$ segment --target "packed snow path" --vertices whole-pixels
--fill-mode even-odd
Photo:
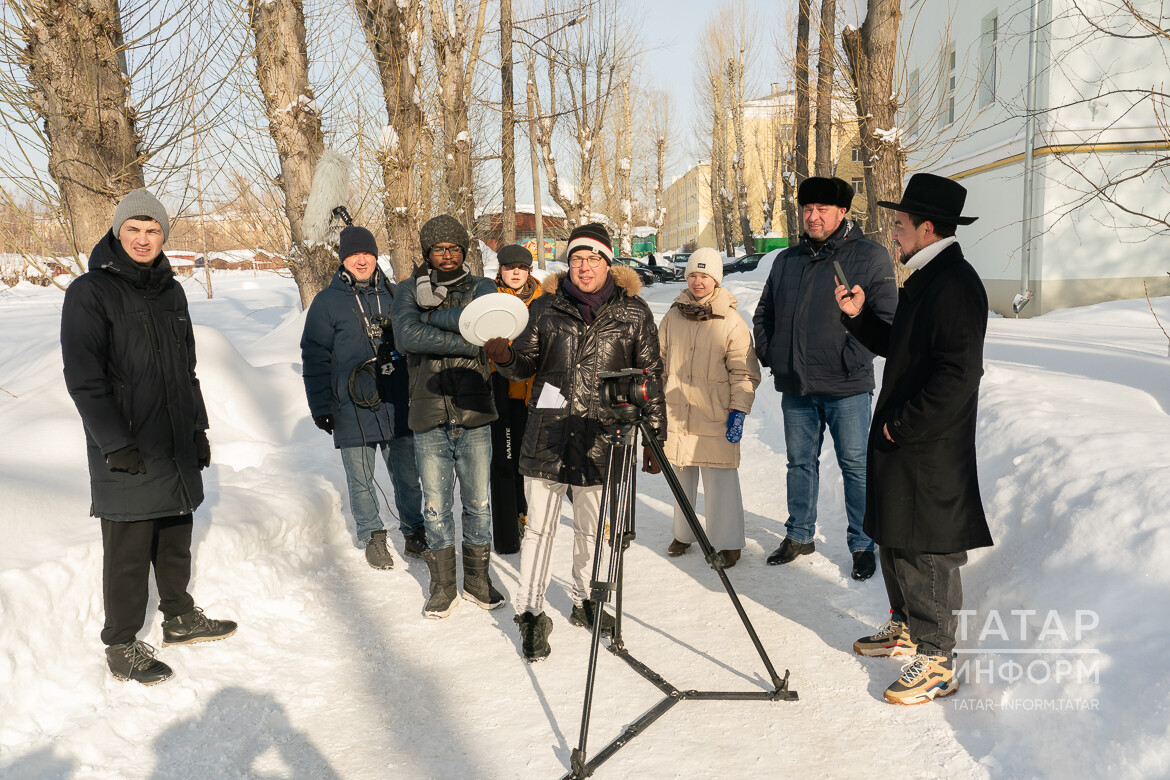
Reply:
[[[111,680],[100,648],[100,528],[90,516],[81,423],[64,389],[57,338],[61,292],[24,286],[0,292],[0,590],[0,777],[554,778],[564,774],[578,737],[589,635],[567,623],[570,526],[562,522],[547,610],[554,620],[549,660],[529,666],[521,660],[511,606],[488,613],[463,601],[446,621],[423,620],[426,565],[399,552],[392,572],[372,571],[353,544],[340,458],[307,416],[299,373],[300,312],[289,280],[229,272],[217,277],[213,301],[188,279],[215,462],[205,474],[209,499],[196,515],[194,597],[210,616],[239,620],[240,632],[225,641],[159,651],[176,677],[152,688]],[[747,425],[743,453],[748,548],[730,575],[776,668],[789,671],[800,702],[683,702],[601,767],[598,778],[852,777],[872,770],[898,777],[1165,777],[1170,775],[1170,673],[1156,661],[1170,636],[1160,608],[1170,595],[1170,359],[1144,300],[1091,307],[1024,321],[991,318],[980,413],[980,477],[997,547],[973,554],[963,576],[970,618],[966,658],[984,663],[951,699],[913,708],[882,702],[880,693],[901,671],[897,659],[862,659],[851,652],[852,641],[886,620],[881,576],[862,584],[849,579],[840,479],[830,445],[825,447],[816,553],[783,567],[765,567],[764,558],[784,538],[784,452],[779,399],[766,377]],[[636,541],[627,554],[624,634],[630,651],[680,688],[766,690],[771,685],[725,593],[696,551],[669,559],[671,500],[664,480],[640,474]],[[593,755],[661,696],[617,658],[602,653],[588,745]],[[750,319],[767,267],[724,280]],[[497,585],[514,593],[519,556],[494,557]],[[659,317],[682,287],[650,287],[645,294]],[[140,637],[160,647],[159,616]],[[1154,302],[1163,322],[1170,321],[1170,298]]]

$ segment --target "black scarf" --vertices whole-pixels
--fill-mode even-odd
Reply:
[[[576,306],[587,326],[593,323],[600,308],[614,295],[615,285],[612,273],[607,273],[606,281],[598,291],[591,293],[582,292],[572,281],[567,274],[562,281],[562,287],[566,295]]]

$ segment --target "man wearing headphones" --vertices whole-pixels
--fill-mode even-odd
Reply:
[[[396,289],[377,266],[377,247],[373,235],[364,227],[350,226],[341,231],[339,245],[340,266],[328,287],[316,295],[309,309],[301,341],[303,376],[310,412],[317,427],[333,436],[335,447],[340,450],[346,476],[358,547],[364,547],[368,564],[375,569],[392,569],[393,561],[380,513],[374,482],[375,457],[379,450],[390,474],[407,556],[419,557],[426,546],[420,483],[414,455],[413,435],[407,424],[408,371],[405,357],[396,351],[389,317]]]

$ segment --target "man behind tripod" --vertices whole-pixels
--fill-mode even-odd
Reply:
[[[612,413],[600,405],[597,373],[632,368],[646,369],[659,381],[662,368],[656,326],[648,306],[638,295],[642,286],[632,269],[613,265],[612,241],[604,226],[594,223],[574,228],[568,244],[569,273],[546,278],[543,296],[532,304],[528,326],[511,345],[503,338],[490,339],[483,348],[503,376],[519,381],[535,374],[520,461],[529,511],[527,528],[521,545],[521,574],[515,601],[524,657],[529,663],[548,657],[552,621],[543,611],[545,593],[551,578],[552,546],[565,493],[572,484],[574,517],[572,623],[591,630],[600,606],[589,599],[588,578],[591,571],[607,450],[606,425],[615,421]],[[664,402],[659,388],[644,417],[665,438]]]

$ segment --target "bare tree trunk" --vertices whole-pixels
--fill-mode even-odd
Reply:
[[[711,83],[713,104],[712,109],[711,161],[709,166],[710,204],[715,232],[716,247],[722,250],[725,245],[724,235],[723,202],[720,190],[724,177],[722,169],[726,154],[723,144],[722,114],[723,108],[722,82],[716,73]]]
[[[622,256],[629,257],[632,253],[632,193],[630,184],[631,176],[632,136],[632,113],[630,79],[628,74],[622,81],[622,116],[619,135],[620,157],[618,168],[621,222],[619,243]]]
[[[20,16],[26,45],[22,63],[27,71],[32,105],[43,120],[49,147],[48,170],[60,193],[74,253],[88,253],[109,229],[117,202],[130,191],[144,186],[143,165],[149,153],[139,148],[143,139],[136,126],[136,114],[129,101],[130,77],[124,60],[122,20],[117,0],[44,0],[25,4]]]
[[[473,273],[482,274],[482,263],[475,234],[473,171],[469,122],[470,93],[485,24],[486,0],[479,0],[476,25],[469,38],[467,26],[467,8],[464,0],[455,0],[453,10],[448,13],[442,0],[430,0],[432,41],[438,69],[443,145],[445,203],[441,207],[442,211],[453,214],[473,236],[467,261]]]
[[[893,87],[898,28],[901,17],[899,0],[868,0],[866,19],[859,30],[846,30],[842,38],[852,71],[862,148],[865,159],[865,177],[867,201],[866,232],[889,250],[892,258],[896,258],[896,247],[892,239],[894,211],[877,207],[878,200],[899,202],[902,190],[904,153],[893,133],[884,139],[878,138],[874,131],[895,128],[897,103]]]
[[[728,66],[732,96],[732,111],[736,148],[733,166],[740,225],[740,231],[745,252],[749,254],[756,252],[750,222],[749,202],[745,172],[746,158],[744,136],[744,81],[745,71],[744,52],[741,48],[737,57],[729,60]]]
[[[418,71],[421,66],[422,24],[420,0],[353,0],[377,67],[387,113],[388,125],[383,129],[378,158],[383,174],[383,205],[394,274],[399,279],[407,277],[422,260],[418,246],[418,205],[415,187],[417,148],[421,139],[424,120],[418,83]]]
[[[833,175],[832,120],[832,94],[835,48],[835,28],[836,0],[822,0],[820,18],[817,95],[815,129],[815,172],[818,177],[829,177]]]
[[[550,58],[548,64],[549,86],[549,109],[547,114],[543,111],[539,92],[531,67],[528,85],[531,101],[535,108],[535,122],[537,139],[545,169],[548,191],[556,204],[563,210],[567,223],[574,226],[580,224],[580,211],[575,198],[568,197],[563,191],[560,184],[553,147],[553,135],[558,115],[557,106],[557,83],[559,76],[555,61]]]
[[[284,208],[290,231],[289,267],[298,286],[303,307],[307,307],[315,295],[327,286],[336,267],[336,256],[328,246],[307,246],[302,225],[305,206],[316,165],[324,149],[321,122],[308,76],[309,64],[307,52],[303,11],[300,0],[253,0],[249,5],[249,25],[256,40],[255,55],[258,81],[263,97],[265,112],[281,164],[280,184],[284,193]]]
[[[513,245],[516,241],[516,200],[513,85],[512,30],[512,0],[500,0],[501,80],[501,107],[502,119],[501,142],[501,166],[503,181],[502,243]]]
[[[772,141],[771,156],[766,155],[760,142],[761,134],[756,133],[757,158],[759,162],[761,176],[764,186],[761,205],[763,218],[762,233],[766,236],[773,231],[774,211],[777,198],[777,187],[780,182],[782,172],[783,146],[783,125],[780,106],[777,104],[777,114],[772,119]]]
[[[794,129],[795,136],[793,170],[797,178],[796,186],[809,175],[809,127],[810,123],[809,86],[809,62],[810,0],[799,0],[795,64],[794,68],[795,84]]]

